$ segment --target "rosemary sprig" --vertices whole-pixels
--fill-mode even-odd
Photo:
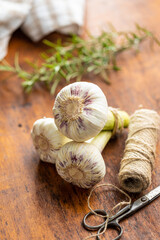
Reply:
[[[40,65],[36,63],[29,62],[29,65],[34,69],[30,74],[19,66],[17,55],[15,58],[15,62],[14,66],[11,66],[4,60],[0,66],[0,71],[7,71],[16,73],[19,77],[23,79],[22,85],[27,92],[30,92],[36,83],[44,83],[50,88],[51,94],[54,94],[57,87],[60,81],[65,80],[67,84],[73,79],[79,82],[85,74],[92,72],[93,74],[100,75],[107,84],[111,83],[108,79],[108,71],[113,70],[117,70],[121,69],[117,66],[116,59],[117,55],[126,50],[133,48],[137,50],[141,42],[146,39],[150,38],[160,46],[160,43],[156,37],[152,33],[146,29],[141,27],[137,23],[135,32],[118,32],[113,27],[111,32],[104,32],[98,37],[90,36],[88,40],[85,40],[75,35],[74,35],[67,41],[63,45],[59,39],[56,44],[47,40],[44,40],[44,44],[45,44],[51,49],[41,54],[43,60]]]

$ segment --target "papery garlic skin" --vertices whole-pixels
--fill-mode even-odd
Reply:
[[[82,142],[91,138],[95,136],[102,130],[104,126],[107,121],[108,106],[106,98],[101,89],[96,85],[92,83],[86,82],[78,82],[69,85],[63,88],[58,94],[55,100],[55,103],[53,108],[53,112],[55,120],[57,127],[62,134],[78,142]]]
[[[32,140],[36,150],[38,153],[41,160],[45,162],[55,163],[57,156],[58,150],[66,143],[71,140],[62,135],[58,130],[56,126],[53,118],[44,118],[36,121],[35,122],[31,131]]]
[[[96,184],[101,181],[101,180],[104,176],[106,172],[106,169],[104,161],[102,156],[98,149],[93,145],[88,143],[80,143],[72,141],[73,142],[66,143],[59,151],[57,155],[56,168],[59,175],[66,181],[73,184],[83,188],[90,188]]]

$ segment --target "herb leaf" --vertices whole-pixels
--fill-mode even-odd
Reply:
[[[41,53],[42,60],[44,61],[40,64],[29,62],[27,63],[32,67],[33,71],[29,73],[20,67],[19,64],[18,55],[15,56],[15,62],[14,67],[10,65],[4,60],[0,66],[0,71],[14,72],[21,78],[24,80],[22,83],[23,88],[28,92],[32,90],[36,83],[42,83],[46,85],[50,90],[51,94],[54,94],[58,85],[60,81],[65,80],[67,84],[72,80],[80,81],[85,74],[90,73],[96,74],[100,75],[103,80],[108,84],[110,84],[108,77],[108,73],[111,69],[116,71],[120,70],[116,63],[116,59],[117,55],[124,51],[132,48],[137,49],[142,41],[148,38],[150,38],[159,45],[160,45],[159,41],[151,32],[144,28],[136,24],[136,28],[135,32],[117,32],[113,26],[111,32],[103,32],[99,37],[94,37],[89,35],[89,39],[85,40],[76,35],[74,35],[70,38],[63,45],[60,39],[55,43],[45,40],[42,42],[50,48],[47,52]]]

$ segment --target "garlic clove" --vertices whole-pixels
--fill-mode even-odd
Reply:
[[[53,112],[55,118],[55,122],[58,128],[61,133],[69,138],[73,139],[74,141],[81,142],[89,139],[95,136],[102,130],[104,126],[107,121],[108,106],[106,98],[101,89],[96,85],[92,83],[86,82],[78,82],[69,85],[65,87],[58,93],[54,103]]]
[[[88,143],[80,143],[72,141],[73,142],[66,143],[59,151],[57,155],[56,166],[57,171],[60,176],[66,181],[73,184],[83,188],[89,188],[101,181],[101,180],[104,176],[106,172],[106,169],[104,161],[102,156],[98,149],[93,145]]]
[[[36,121],[35,122],[31,131],[32,140],[36,150],[38,153],[41,160],[45,162],[55,163],[57,156],[58,150],[66,143],[71,140],[62,135],[58,130],[56,126],[53,118],[44,118]]]

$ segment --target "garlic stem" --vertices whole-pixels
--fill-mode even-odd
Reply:
[[[101,131],[97,136],[93,138],[93,139],[90,143],[97,147],[100,152],[102,152],[104,148],[110,139],[112,135],[112,131]]]
[[[128,127],[130,118],[128,114],[126,113],[128,112],[118,110],[117,112],[118,116],[118,129],[121,129],[122,127],[126,128]],[[109,108],[108,112],[107,121],[103,129],[104,130],[108,130],[106,131],[113,130],[115,125],[115,120],[116,120],[114,115],[112,111]],[[113,110],[117,110],[115,109],[113,108]],[[123,127],[122,125],[123,122]]]
[[[99,150],[101,152],[102,152],[104,148],[110,139],[112,135],[112,131],[110,130],[113,130],[115,125],[115,120],[116,120],[114,115],[112,111],[109,108],[108,115],[108,119],[106,124],[102,131],[95,137],[87,141],[87,142],[92,144],[96,146]],[[118,129],[120,129],[123,127],[125,128],[128,127],[129,123],[129,119],[130,119],[128,114],[124,111],[117,110],[118,118]],[[113,109],[114,111],[114,108]],[[123,126],[122,125],[123,123]]]

